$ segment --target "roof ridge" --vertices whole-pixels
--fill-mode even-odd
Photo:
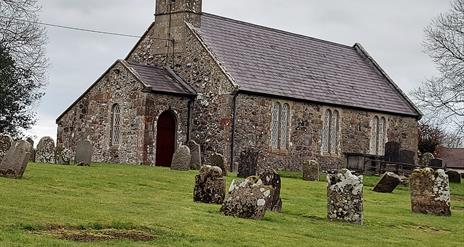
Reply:
[[[217,15],[209,13],[203,12],[202,14],[206,16],[222,19],[228,21],[255,27],[281,33],[284,34],[291,35],[297,37],[309,39],[338,46],[345,48],[354,49],[354,46],[352,46],[335,42],[321,39],[301,34],[294,33],[280,29],[269,27],[262,25],[252,23],[235,19],[227,17]]]

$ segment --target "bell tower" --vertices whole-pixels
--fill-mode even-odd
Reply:
[[[201,14],[202,10],[202,0],[156,0],[156,5],[155,16],[159,16],[180,13],[188,13]]]

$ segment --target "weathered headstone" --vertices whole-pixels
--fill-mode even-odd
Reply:
[[[78,142],[75,155],[75,163],[79,166],[88,166],[90,165],[92,161],[93,151],[93,146],[90,140],[82,140]]]
[[[225,196],[226,185],[224,177],[222,175],[222,170],[218,167],[206,165],[202,166],[198,174],[195,179],[194,195],[193,196],[195,202],[199,202],[217,204],[222,204],[224,200]]]
[[[29,137],[30,138],[28,138],[25,140],[31,144],[31,149],[30,162],[35,162],[35,152],[36,152],[34,148],[34,141],[33,139]]]
[[[398,162],[400,159],[400,154],[401,144],[397,142],[389,142],[385,144],[385,161],[390,162]]]
[[[69,165],[72,159],[72,152],[68,149],[61,146],[60,146],[56,148],[56,157],[55,157],[57,165],[58,164],[65,165]]]
[[[233,181],[230,187],[229,193],[222,206],[221,212],[228,216],[232,216],[242,218],[246,218],[260,220],[264,218],[267,207],[267,201],[269,200],[273,190],[271,186],[265,186],[258,177],[250,177],[245,180],[241,179]]]
[[[304,161],[303,166],[303,180],[310,181],[319,181],[320,177],[320,166],[318,162],[314,160],[309,160],[311,161]]]
[[[412,211],[416,213],[431,214],[441,216],[451,216],[449,181],[448,178],[444,170],[440,169],[436,171],[430,168],[425,168],[423,169],[418,169],[414,170],[410,177],[410,185],[411,195]]]
[[[0,163],[10,149],[13,143],[13,141],[11,137],[7,135],[0,135]]]
[[[190,169],[190,165],[191,157],[190,150],[187,146],[183,145],[180,145],[174,153],[172,162],[171,167],[172,170],[185,171],[189,171]]]
[[[374,187],[373,191],[383,193],[392,193],[397,186],[402,182],[401,177],[394,173],[390,172],[386,172],[381,178],[379,182]]]
[[[37,146],[36,155],[35,153],[36,162],[41,163],[46,163],[50,164],[55,163],[55,145],[54,140],[50,137],[43,137],[39,142]]]
[[[191,169],[196,170],[200,169],[202,165],[201,156],[201,148],[199,144],[192,140],[190,140],[187,144],[188,148],[189,147],[191,155],[190,168]]]
[[[427,167],[431,166],[431,161],[435,159],[435,156],[431,153],[427,152],[427,153],[422,154],[421,161],[421,165]]]
[[[451,170],[449,170],[445,173],[447,174],[449,178],[449,182],[452,183],[461,183],[461,174],[459,172]]]
[[[258,162],[260,155],[260,154],[259,150],[253,148],[249,148],[249,149],[242,151],[240,155],[240,159],[238,169],[238,177],[245,178],[257,175]]]
[[[262,181],[264,185],[271,186],[273,189],[270,197],[268,201],[267,202],[267,209],[271,211],[281,212],[282,208],[282,201],[280,196],[281,188],[281,178],[279,174],[273,169],[272,169],[268,167],[259,173],[259,176]]]
[[[211,156],[209,160],[208,165],[220,167],[223,173],[223,176],[227,176],[227,169],[225,166],[224,156],[220,154],[216,153],[215,154]]]
[[[443,166],[443,160],[441,159],[432,159],[430,163],[430,167],[434,168],[435,169],[441,169],[445,168]]]
[[[328,186],[327,192],[328,196],[328,220],[338,220],[356,224],[363,224],[363,177],[353,175],[348,169],[342,169],[341,171],[335,174],[327,174]]]
[[[406,150],[401,150],[400,153],[400,158],[399,162],[411,165],[415,165],[416,164],[415,160],[416,154],[414,151]]]
[[[28,163],[31,150],[31,146],[28,142],[20,140],[14,143],[9,150],[0,164],[0,176],[5,177],[14,178],[18,179],[22,177],[26,169]]]

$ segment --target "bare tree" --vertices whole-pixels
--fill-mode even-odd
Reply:
[[[436,64],[441,75],[430,79],[423,83],[423,85],[413,93],[415,99],[426,114],[426,118],[436,124],[451,126],[458,140],[463,136],[464,120],[464,0],[454,0],[452,3],[452,9],[447,13],[441,15],[433,21],[431,25],[425,29],[426,37],[424,44],[426,52],[433,60]]]

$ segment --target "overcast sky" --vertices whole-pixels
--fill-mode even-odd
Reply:
[[[432,19],[449,8],[449,0],[290,0],[203,0],[203,11],[266,26],[349,45],[360,42],[402,89],[407,92],[417,87],[420,82],[436,73],[433,63],[423,52],[424,29]],[[56,137],[56,128],[55,119],[73,102],[117,59],[124,58],[138,39],[102,35],[51,28],[47,28],[49,42],[47,46],[48,56],[51,64],[48,75],[49,83],[45,95],[37,107],[38,124],[28,133],[37,137],[48,136]],[[41,18],[42,22],[137,35],[142,35],[153,20],[154,6],[155,0],[40,0],[43,7]]]

